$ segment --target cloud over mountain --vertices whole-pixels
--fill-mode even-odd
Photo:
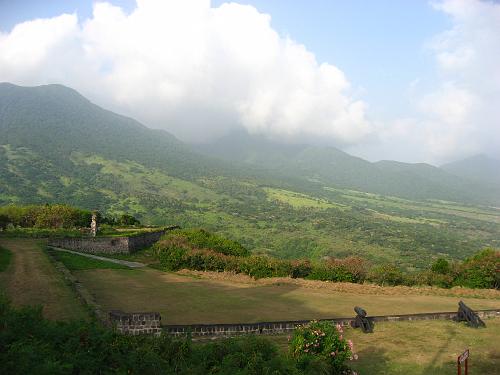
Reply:
[[[215,137],[235,127],[243,126],[251,132],[292,139],[301,137],[328,139],[341,145],[359,141],[372,130],[365,114],[365,104],[351,96],[349,82],[341,70],[330,64],[317,62],[313,53],[290,38],[281,36],[270,26],[270,15],[259,13],[254,7],[230,3],[215,8],[206,0],[138,0],[136,9],[128,15],[120,8],[107,3],[95,3],[92,18],[82,20],[75,14],[64,14],[54,18],[32,20],[16,25],[11,31],[0,34],[0,80],[29,85],[48,83],[62,83],[77,89],[98,103],[137,118],[149,125],[168,129],[185,139],[200,140]]]

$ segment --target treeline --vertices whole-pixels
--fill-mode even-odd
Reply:
[[[78,208],[63,204],[47,204],[45,205],[11,205],[0,207],[0,230],[4,230],[10,227],[15,228],[61,229],[74,229],[78,228],[89,227],[92,215],[92,211]],[[103,216],[98,213],[98,219],[100,223],[111,225],[123,225],[127,226],[134,225],[139,225],[140,223],[133,215],[125,214],[117,217],[111,216]]]
[[[461,286],[473,288],[500,288],[500,252],[492,249],[487,249],[461,262],[450,263],[444,259],[438,259],[428,270],[412,273],[405,273],[392,264],[385,264],[374,266],[370,266],[367,261],[359,257],[350,257],[342,259],[333,259],[322,262],[312,262],[308,260],[284,260],[263,256],[257,256],[241,255],[234,251],[234,241],[229,241],[226,246],[211,247],[208,241],[204,242],[202,238],[210,238],[208,232],[200,230],[179,230],[165,235],[153,248],[163,270],[174,271],[181,269],[187,269],[203,271],[232,272],[245,274],[255,278],[278,277],[287,277],[326,281],[362,283],[366,281],[382,285],[406,285],[410,286],[421,285],[431,285],[448,288],[455,286]],[[191,239],[196,237],[197,241]]]

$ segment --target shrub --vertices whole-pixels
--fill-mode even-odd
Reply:
[[[117,224],[127,226],[132,226],[139,225],[141,224],[139,220],[133,216],[128,214],[122,214],[117,220]]]
[[[16,226],[27,228],[50,228],[54,229],[59,228],[70,228],[88,226],[91,218],[91,212],[87,210],[83,210],[66,205],[60,204],[44,205],[18,206],[13,205],[0,207],[0,215],[6,216],[9,222]]]
[[[500,251],[496,251],[492,249],[485,249],[472,257],[465,260],[461,266],[456,282],[457,285],[473,288],[500,288]]]
[[[295,260],[290,262],[291,270],[291,275],[289,275],[293,278],[306,278],[311,272],[313,267],[312,266],[311,262],[307,260]]]
[[[191,245],[191,247],[203,249],[209,249],[226,255],[243,256],[247,256],[251,253],[239,243],[201,229],[177,229],[166,234],[162,239],[169,240],[175,239]]]
[[[449,263],[446,259],[443,258],[439,258],[433,263],[431,267],[431,271],[435,273],[444,275],[450,273],[451,269],[451,267]]]
[[[187,267],[188,263],[187,261],[188,255],[187,257],[188,250],[184,247],[178,245],[172,244],[165,246],[161,247],[161,243],[158,243],[154,246],[156,247],[159,260],[162,267],[163,268],[168,271],[176,271],[181,269]]]
[[[390,264],[385,264],[379,266],[373,267],[370,271],[368,277],[369,280],[383,286],[385,285],[389,285],[393,286],[402,284],[403,280],[404,280],[402,271],[394,265]]]
[[[299,369],[306,369],[312,366],[318,366],[318,361],[322,362],[324,371],[331,374],[349,374],[351,373],[346,363],[348,360],[352,360],[358,357],[353,352],[353,345],[351,341],[343,338],[343,328],[339,325],[336,326],[329,322],[325,321],[321,322],[313,321],[306,325],[297,327],[294,332],[289,345],[289,351],[292,358],[294,358]]]
[[[323,264],[315,265],[312,269],[307,278],[313,280],[341,282],[362,282],[366,276],[366,263],[362,258],[356,257],[349,257],[344,259],[332,259]]]

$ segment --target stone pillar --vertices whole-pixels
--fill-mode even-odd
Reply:
[[[97,234],[99,229],[98,226],[97,212],[95,210],[93,213],[92,211],[91,228],[91,233],[92,237],[96,237]]]

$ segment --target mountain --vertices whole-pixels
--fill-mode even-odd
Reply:
[[[450,163],[441,166],[442,169],[454,175],[473,180],[488,185],[497,185],[497,189],[500,189],[500,161],[489,157],[485,155],[476,155],[463,160]]]
[[[271,141],[261,136],[253,136],[240,131],[217,140],[209,144],[196,145],[195,150],[225,160],[236,161],[297,177],[301,177],[328,185],[374,193],[412,199],[437,199],[475,203],[496,204],[500,203],[500,193],[467,178],[449,173],[445,170],[423,163],[411,164],[392,161],[383,161],[372,163],[344,152],[334,147],[321,147],[285,144]]]
[[[177,224],[186,227],[203,227],[239,241],[254,252],[285,258],[304,258],[317,259],[327,256],[361,255],[373,262],[393,261],[403,267],[424,267],[437,257],[463,258],[486,246],[500,246],[500,210],[467,204],[403,199],[368,193],[362,190],[404,196],[433,197],[450,196],[445,186],[462,180],[454,175],[446,184],[440,184],[441,171],[429,166],[418,167],[394,162],[370,163],[333,148],[279,144],[244,134],[214,146],[208,156],[181,142],[168,132],[150,129],[134,120],[108,111],[92,103],[72,89],[58,85],[24,87],[3,83],[0,87],[0,204],[67,203],[88,209],[97,209],[108,215],[132,214],[145,223],[161,225]],[[347,190],[342,187],[356,188],[360,191]],[[454,194],[464,193],[457,188]]]

